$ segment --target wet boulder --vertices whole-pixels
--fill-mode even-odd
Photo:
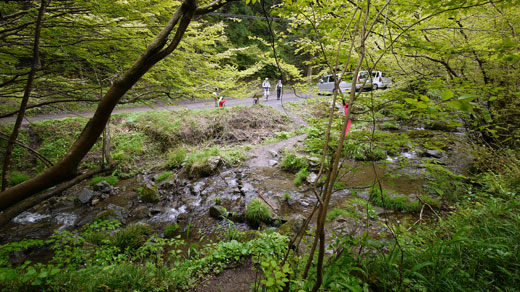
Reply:
[[[159,201],[160,198],[158,194],[157,187],[154,183],[150,182],[147,182],[147,183],[138,188],[138,192],[140,199],[144,202],[151,203]]]
[[[301,214],[298,214],[291,216],[285,223],[281,225],[279,229],[279,233],[286,235],[292,238],[294,238],[299,231],[303,226],[305,222],[306,218],[302,215]]]
[[[101,181],[93,186],[93,189],[98,192],[105,193],[109,193],[112,191],[113,187],[114,186],[110,185],[107,181]]]
[[[80,203],[85,204],[89,203],[92,200],[96,193],[93,191],[89,189],[84,189],[77,195],[77,199],[78,199]]]
[[[442,158],[443,156],[443,152],[439,150],[433,150],[429,149],[423,152],[423,156],[428,157],[438,158]]]
[[[215,173],[221,161],[222,160],[220,156],[211,156],[206,160],[200,161],[196,161],[191,167],[189,171],[189,176],[192,177],[205,177],[211,175]]]
[[[139,219],[142,219],[148,217],[150,214],[149,208],[146,206],[139,206],[132,210],[130,214],[133,218]]]
[[[219,206],[211,206],[209,210],[209,215],[213,218],[218,219],[227,218],[228,214],[227,210],[225,207]]]

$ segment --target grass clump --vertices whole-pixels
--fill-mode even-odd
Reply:
[[[308,171],[307,168],[301,168],[297,173],[295,177],[294,182],[296,186],[300,186],[303,182],[305,182],[308,175]]]
[[[89,184],[92,185],[98,184],[99,183],[103,181],[105,181],[111,185],[114,185],[118,183],[119,181],[119,179],[115,176],[110,176],[106,177],[98,176],[100,177],[96,177],[92,178]]]
[[[173,172],[169,171],[165,171],[167,172],[164,172],[157,176],[156,181],[157,182],[161,182],[169,178],[173,175]]]
[[[294,152],[285,151],[284,157],[280,164],[280,166],[283,170],[295,173],[299,171],[304,168],[308,167],[308,162],[307,158],[296,155]]]
[[[332,221],[338,217],[340,216],[349,217],[356,217],[355,215],[348,211],[340,208],[333,208],[332,210],[328,211],[326,218],[327,221]]]
[[[380,188],[372,188],[370,196],[370,202],[375,205],[383,208],[393,210],[407,212],[414,212],[419,210],[421,206],[420,201],[410,201],[408,196],[390,196],[386,190],[381,193]]]
[[[246,217],[247,221],[253,226],[257,227],[264,223],[268,223],[272,221],[272,216],[268,206],[259,198],[254,198],[249,202],[247,206]]]
[[[172,168],[179,168],[183,166],[183,164],[186,159],[187,155],[187,151],[185,147],[180,146],[172,150],[171,150],[167,153],[167,157],[165,165],[165,167]]]
[[[122,251],[133,251],[137,250],[140,246],[144,244],[150,235],[154,232],[153,228],[149,225],[145,224],[136,224],[134,225],[130,225],[121,230],[114,234],[113,240],[113,245],[117,247]]]

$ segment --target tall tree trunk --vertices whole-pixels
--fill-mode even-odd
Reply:
[[[90,150],[100,136],[114,108],[122,97],[151,67],[174,51],[180,42],[191,20],[194,15],[202,15],[213,11],[234,0],[224,0],[213,2],[203,7],[196,7],[196,0],[184,0],[182,4],[177,10],[164,28],[129,70],[111,86],[99,103],[94,115],[89,121],[76,141],[62,159],[55,165],[36,177],[6,190],[0,193],[0,211],[30,196],[48,188],[56,185],[76,175],[77,168],[83,158]],[[168,38],[176,25],[177,27],[174,37],[168,45]]]
[[[19,133],[19,129],[22,123],[28,102],[32,89],[34,78],[37,70],[40,65],[39,54],[39,47],[42,23],[46,5],[48,4],[46,0],[42,0],[40,6],[36,23],[33,50],[33,57],[31,69],[29,73],[23,96],[17,118],[12,131],[4,156],[2,175],[2,185],[1,190],[3,191],[7,188],[8,182],[8,175],[11,158],[15,143]]]

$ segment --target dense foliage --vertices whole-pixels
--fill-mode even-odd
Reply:
[[[98,221],[77,231],[60,231],[47,240],[27,239],[0,245],[0,289],[17,291],[186,290],[208,273],[218,273],[229,264],[251,258],[260,275],[253,288],[257,291],[310,291],[317,282],[327,291],[516,291],[520,285],[520,225],[520,166],[519,42],[520,6],[517,0],[489,1],[419,1],[407,0],[385,1],[269,1],[247,0],[227,6],[221,11],[236,16],[208,15],[193,21],[177,51],[151,69],[125,97],[123,103],[214,97],[215,88],[227,95],[248,96],[263,76],[279,77],[308,93],[316,90],[305,81],[316,81],[320,75],[358,70],[379,70],[392,75],[394,84],[389,90],[338,94],[337,105],[349,100],[353,126],[343,142],[345,117],[337,113],[331,98],[311,99],[288,107],[307,120],[302,153],[286,151],[279,167],[295,174],[295,184],[304,187],[313,163],[323,158],[324,174],[331,166],[338,146],[339,176],[330,192],[348,189],[348,175],[368,168],[375,176],[366,192],[354,190],[346,203],[321,214],[329,221],[359,222],[361,232],[333,231],[326,239],[327,252],[323,266],[316,264],[317,255],[309,255],[313,240],[307,233],[296,245],[285,236],[267,230],[244,235],[230,223],[221,242],[198,249],[172,235],[179,227],[171,225],[162,235],[146,225],[122,226],[120,222]],[[168,19],[172,9],[180,6],[181,1],[51,1],[44,15],[39,68],[29,104],[69,104],[78,109],[77,101],[96,103],[106,90],[135,60]],[[194,112],[183,111],[117,115],[112,121],[112,156],[118,164],[113,174],[92,179],[91,185],[104,181],[112,185],[145,169],[161,169],[156,181],[166,180],[179,170],[193,176],[193,169],[218,155],[228,167],[242,163],[249,145],[229,146],[253,139],[251,133],[262,138],[276,134],[262,132],[261,120],[280,125],[278,136],[288,137],[282,116],[260,107],[251,110],[242,108]],[[0,113],[5,114],[18,110],[29,66],[38,0],[0,3]],[[51,164],[61,159],[88,121],[78,118],[32,124],[22,131],[17,141],[34,146]],[[16,146],[14,153],[10,185],[20,184],[49,165],[26,158],[26,150]],[[244,216],[255,228],[272,220],[272,213],[260,199],[252,199]],[[52,249],[52,259],[42,262],[11,263],[13,254],[41,247]],[[396,190],[390,181],[401,179],[420,181],[421,188],[413,198]],[[101,143],[97,143],[81,166],[88,169],[100,163]],[[445,160],[433,159],[456,147],[463,148],[458,159]],[[419,217],[413,224],[389,219],[387,213]],[[373,235],[367,228],[376,221],[386,231]],[[1,124],[0,131],[7,136],[12,126]],[[413,165],[403,153],[420,157]],[[278,21],[267,22],[261,17],[274,16]],[[137,190],[144,201],[147,189]],[[331,176],[321,176],[318,186]],[[458,165],[469,157],[470,165]],[[412,166],[417,172],[405,173]],[[293,200],[286,192],[285,201]]]

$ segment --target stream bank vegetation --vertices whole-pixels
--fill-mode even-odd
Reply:
[[[239,63],[219,75],[216,65],[196,58],[192,66],[180,61],[193,56],[211,56],[212,48],[204,49],[206,39],[218,38],[224,26],[216,25],[205,31],[199,23],[185,33],[191,38],[199,37],[174,54],[181,54],[144,78],[151,84],[170,84],[172,89],[194,90],[195,86],[178,86],[196,78],[171,71],[174,67],[209,79],[204,80],[214,88],[217,76],[236,76],[236,68],[244,69],[244,74],[279,74],[281,80],[296,74],[293,66],[278,66],[277,49],[285,50],[289,44],[308,67],[307,72],[332,74],[380,69],[394,73],[395,85],[384,91],[338,93],[338,79],[332,98],[311,99],[289,106],[295,114],[302,114],[307,124],[303,151],[286,153],[280,167],[297,175],[298,184],[305,186],[314,200],[301,220],[288,220],[277,232],[270,229],[242,232],[228,218],[217,243],[198,245],[184,240],[175,225],[161,229],[100,219],[74,231],[60,230],[48,239],[26,239],[0,245],[0,289],[18,291],[116,291],[120,290],[157,291],[188,290],[202,278],[220,272],[230,265],[250,258],[258,274],[250,289],[258,291],[516,291],[520,285],[520,206],[519,103],[518,2],[508,1],[329,1],[325,4],[300,0],[274,6],[273,15],[292,19],[278,41],[271,35],[275,58],[251,67]],[[244,159],[249,143],[257,143],[265,137],[288,137],[287,118],[264,107],[249,109],[238,108],[195,112],[187,111],[121,115],[111,118],[112,156],[118,163],[110,177],[127,178],[143,171],[158,171],[157,181],[169,172],[192,177],[211,174],[202,165],[235,165]],[[25,148],[14,147],[12,168],[18,171],[10,183],[15,184],[39,173],[62,157],[81,133],[85,119],[66,119],[60,126],[53,122],[31,125],[20,133],[18,140],[28,145],[36,145],[49,161],[26,158]],[[260,228],[271,216],[263,198],[250,200],[249,216]],[[102,54],[95,67],[108,61],[101,92],[117,77],[116,68],[131,64],[114,64]],[[98,140],[79,168],[89,169],[101,164],[102,147]],[[18,255],[37,251],[40,247],[52,250],[50,259],[27,261]],[[249,53],[235,48],[215,61],[247,59]],[[109,14],[129,13],[135,20],[134,9],[125,9],[123,2],[108,8]],[[293,193],[281,196],[288,207],[302,195]],[[189,23],[195,9],[188,5],[183,12]],[[303,179],[313,171],[316,176],[311,184]],[[253,6],[264,8],[264,2],[251,0]],[[244,36],[233,30],[233,40]],[[83,72],[74,67],[65,73]],[[296,56],[288,54],[280,64]],[[93,81],[97,71],[87,72]],[[251,45],[252,53],[263,50]],[[345,135],[350,118],[353,125]],[[189,54],[198,50],[209,54]],[[350,104],[346,113],[342,103]]]

